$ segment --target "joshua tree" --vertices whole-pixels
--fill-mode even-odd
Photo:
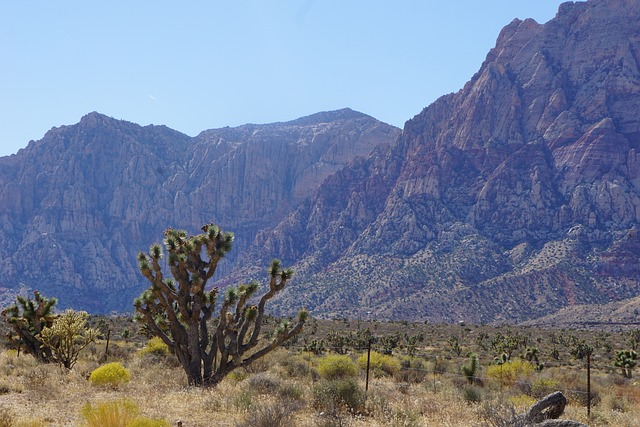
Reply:
[[[451,335],[447,342],[452,352],[459,356],[462,354],[462,348],[460,344],[459,339],[456,335]]]
[[[56,316],[52,312],[54,307],[57,302],[57,298],[47,298],[41,295],[38,291],[34,291],[34,299],[17,296],[16,303],[3,310],[2,315],[11,326],[16,335],[9,337],[11,341],[21,346],[24,345],[25,351],[31,354],[40,361],[46,363],[52,361],[52,354],[50,349],[42,344],[39,335],[45,327],[51,327]]]
[[[469,365],[463,365],[461,368],[462,374],[466,377],[469,384],[473,384],[476,379],[476,375],[478,366],[478,358],[476,354],[472,353],[469,357]]]
[[[527,347],[524,354],[524,358],[531,363],[535,363],[536,369],[537,370],[542,370],[544,366],[544,364],[540,363],[539,356],[539,349],[536,347]]]
[[[284,323],[277,328],[272,340],[261,345],[258,350],[253,350],[258,346],[266,303],[284,288],[294,271],[282,268],[278,260],[272,261],[268,271],[269,277],[268,289],[259,300],[257,305],[247,305],[258,289],[258,283],[254,282],[227,289],[220,309],[216,313],[216,304],[219,292],[217,288],[206,290],[207,281],[213,277],[219,261],[231,248],[234,234],[223,232],[213,224],[202,226],[203,234],[187,237],[186,231],[169,229],[164,232],[164,245],[168,253],[167,264],[172,277],[166,279],[159,262],[163,256],[163,248],[157,244],[152,245],[148,254],[140,253],[138,257],[140,271],[152,284],[134,303],[137,313],[137,319],[143,323],[149,331],[163,340],[178,359],[187,375],[189,384],[199,386],[214,386],[235,368],[248,365],[271,351],[300,332],[307,317],[307,311],[300,310],[295,326]],[[211,322],[215,311],[216,321]]]
[[[625,378],[632,378],[632,369],[636,366],[637,362],[638,355],[636,351],[632,350],[621,350],[616,353],[616,358],[614,361],[614,366],[620,368],[621,368],[622,373]]]

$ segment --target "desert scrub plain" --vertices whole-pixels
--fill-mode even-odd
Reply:
[[[302,426],[505,426],[513,413],[521,413],[546,394],[561,389],[569,402],[562,418],[576,420],[592,426],[640,426],[640,384],[633,374],[628,379],[614,363],[618,350],[638,349],[639,330],[616,331],[546,330],[511,327],[341,320],[325,321],[311,319],[300,336],[286,348],[280,348],[245,369],[237,369],[215,388],[188,387],[186,376],[174,357],[156,340],[146,338],[132,321],[124,317],[91,318],[92,326],[103,331],[103,339],[85,349],[71,371],[54,364],[42,364],[4,343],[0,353],[0,426],[178,426]],[[586,417],[587,376],[584,360],[577,359],[575,349],[587,342],[593,350],[591,366],[591,418]],[[365,393],[368,342],[372,341],[369,386]],[[110,338],[106,355],[107,331]],[[274,318],[265,322],[276,325]]]

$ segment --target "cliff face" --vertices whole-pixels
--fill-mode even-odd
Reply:
[[[171,226],[195,232],[205,223],[216,222],[226,230],[235,232],[237,240],[232,257],[223,268],[229,266],[261,229],[274,225],[295,209],[329,175],[379,144],[391,144],[401,131],[349,109],[314,115],[291,122],[210,130],[192,138],[162,126],[140,126],[94,113],[86,115],[78,124],[51,129],[42,140],[30,144],[16,155],[0,158],[0,275],[0,286],[9,299],[17,287],[39,289],[46,295],[59,297],[61,304],[101,312],[131,309],[132,300],[146,285],[137,271],[135,254],[162,238],[162,231]]]
[[[477,74],[457,93],[444,96],[407,122],[397,145],[380,150],[365,161],[355,163],[322,185],[316,195],[271,232],[261,235],[260,247],[249,251],[254,260],[279,256],[297,264],[299,285],[280,301],[283,310],[301,302],[318,315],[354,315],[354,310],[395,318],[480,321],[533,318],[572,304],[602,302],[640,294],[637,229],[640,216],[640,3],[633,0],[595,0],[562,4],[555,19],[543,25],[531,20],[515,20],[503,29]]]

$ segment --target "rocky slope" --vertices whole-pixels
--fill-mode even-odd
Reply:
[[[640,296],[635,298],[627,299],[620,301],[615,301],[605,304],[597,304],[577,305],[566,307],[552,314],[528,321],[522,322],[522,326],[543,328],[584,329],[593,329],[615,331],[635,329],[640,328]]]
[[[0,262],[0,300],[9,301],[17,289],[39,289],[46,295],[59,297],[61,304],[98,312],[130,310],[133,299],[146,285],[137,271],[135,254],[162,238],[162,231],[170,226],[197,232],[204,223],[215,222],[236,234],[235,249],[223,269],[252,241],[259,230],[276,224],[292,211],[330,175],[359,156],[367,155],[376,145],[393,143],[401,131],[358,112],[347,109],[305,117],[291,122],[208,130],[193,138],[162,126],[143,127],[95,113],[88,114],[76,125],[56,128],[15,155],[0,158]]]
[[[283,313],[303,304],[320,316],[364,316],[368,311],[385,318],[485,321],[532,319],[573,304],[606,302],[640,295],[640,243],[637,232],[640,218],[640,3],[634,0],[593,0],[561,4],[557,16],[544,25],[531,20],[515,20],[503,29],[477,74],[457,93],[444,96],[407,122],[397,145],[382,148],[329,178],[314,196],[271,231],[263,232],[248,253],[246,264],[258,265],[273,257],[281,257],[298,270],[297,283],[279,303]]]

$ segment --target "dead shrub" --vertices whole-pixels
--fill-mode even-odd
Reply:
[[[250,411],[242,422],[236,423],[236,427],[287,427],[293,425],[293,414],[300,408],[297,404],[290,402],[280,403],[256,406]]]

